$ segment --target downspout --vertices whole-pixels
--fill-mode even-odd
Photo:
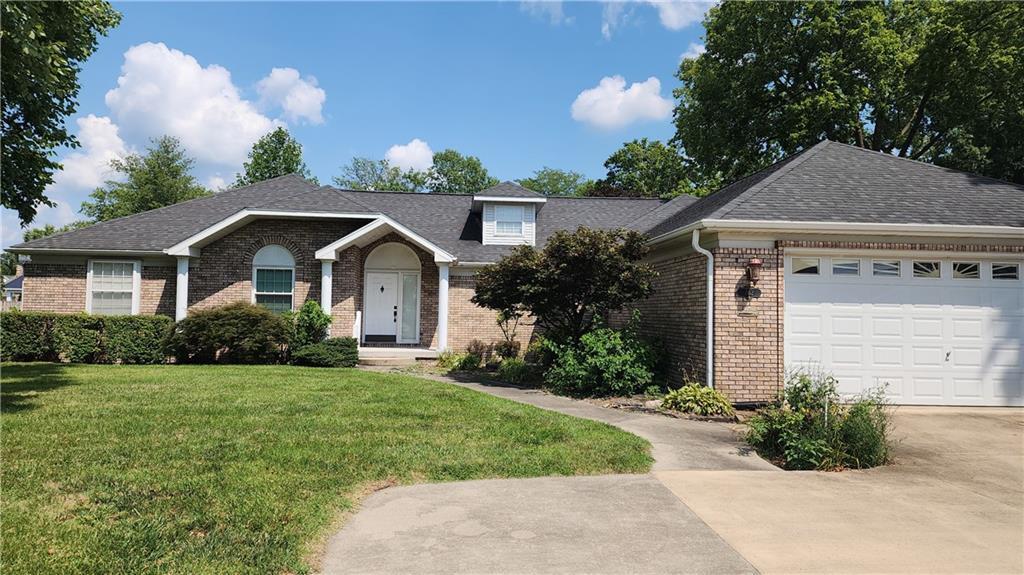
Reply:
[[[706,300],[707,307],[706,312],[706,383],[709,388],[714,389],[714,369],[713,365],[714,353],[714,327],[713,323],[714,315],[714,257],[712,253],[700,246],[700,232],[698,228],[693,230],[691,238],[694,250],[706,257],[706,278],[707,284],[706,291],[707,295]]]

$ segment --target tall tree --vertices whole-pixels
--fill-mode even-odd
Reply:
[[[431,193],[472,194],[495,185],[500,182],[495,178],[491,177],[478,157],[467,155],[463,155],[453,149],[446,149],[433,155],[433,165],[430,171],[428,187]]]
[[[975,172],[1020,183],[1024,181],[1024,53],[1024,4],[1011,2],[798,2],[725,2],[711,9],[705,19],[706,52],[697,58],[682,61],[678,75],[683,85],[674,92],[679,101],[675,110],[676,142],[694,163],[696,177],[702,184],[716,178],[735,179],[826,138],[896,155]]]
[[[390,164],[386,159],[378,160],[362,157],[354,157],[348,165],[342,166],[342,173],[332,179],[335,184],[342,188],[363,191],[385,191],[418,192],[426,191],[428,174],[424,172],[409,170],[404,171]]]
[[[0,33],[0,106],[2,110],[2,136],[0,168],[2,172],[2,206],[17,211],[22,224],[31,223],[40,205],[54,206],[44,193],[53,180],[53,174],[62,167],[54,158],[56,147],[78,147],[77,139],[66,131],[65,119],[76,111],[79,88],[78,77],[82,62],[89,58],[97,46],[97,39],[120,21],[120,15],[107,2],[99,0],[82,0],[73,2],[45,2],[7,1],[0,4],[0,19],[3,23]]]
[[[624,143],[622,148],[612,154],[604,164],[608,174],[588,190],[588,195],[603,196],[620,196],[662,198],[671,198],[683,193],[694,193],[688,175],[688,169],[683,157],[674,149],[657,140],[651,141],[645,138]]]
[[[98,221],[104,221],[178,203],[183,201],[212,195],[209,190],[198,184],[191,172],[194,162],[186,153],[177,139],[169,136],[154,139],[144,155],[131,155],[123,159],[116,159],[111,162],[111,168],[125,177],[124,181],[108,180],[104,187],[98,188],[89,195],[93,202],[83,202],[81,212]]]
[[[248,155],[248,160],[243,165],[243,173],[237,174],[234,187],[252,184],[288,174],[298,174],[318,184],[317,179],[311,175],[309,170],[302,158],[302,146],[283,127],[279,127],[260,138],[253,146]]]
[[[594,183],[578,172],[555,169],[546,166],[534,172],[533,176],[518,180],[519,184],[529,189],[545,195],[554,196],[581,196]]]
[[[52,224],[47,224],[41,227],[32,228],[27,230],[23,233],[23,241],[27,242],[52,236],[58,234],[83,228],[91,225],[95,222],[85,221],[77,221],[61,226],[55,226]]]

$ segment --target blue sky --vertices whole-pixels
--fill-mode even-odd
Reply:
[[[124,19],[101,43],[82,71],[79,111],[68,123],[84,147],[60,153],[66,165],[49,192],[61,205],[41,212],[34,225],[73,221],[81,201],[107,176],[108,159],[144,149],[149,138],[168,133],[179,137],[197,161],[195,173],[202,183],[215,186],[231,182],[252,142],[275,125],[285,125],[304,146],[304,158],[314,174],[326,184],[352,156],[385,157],[408,167],[428,166],[430,152],[450,148],[480,157],[492,174],[501,179],[523,178],[544,165],[602,176],[602,162],[627,139],[671,137],[672,89],[679,85],[674,76],[682,54],[700,51],[703,30],[699,22],[708,5],[683,2],[650,3],[516,2],[372,3],[117,3]],[[21,230],[11,212],[3,210],[3,246],[20,241]]]

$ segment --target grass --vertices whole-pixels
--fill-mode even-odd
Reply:
[[[402,375],[282,366],[74,366],[47,364],[6,364],[2,366],[1,502],[2,573],[301,573],[311,570],[306,558],[337,519],[369,485],[383,481],[405,483],[505,477],[641,472],[650,468],[649,443],[605,424],[565,416],[449,385]]]

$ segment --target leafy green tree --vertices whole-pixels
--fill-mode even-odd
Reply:
[[[79,88],[78,77],[82,62],[89,58],[97,46],[97,38],[119,23],[120,15],[107,2],[99,0],[82,0],[74,2],[45,2],[7,1],[0,4],[0,19],[3,23],[0,35],[0,96],[2,111],[2,138],[0,142],[2,171],[2,206],[17,211],[22,224],[31,223],[40,205],[55,205],[45,195],[45,188],[53,182],[53,175],[62,165],[53,159],[56,147],[78,147],[77,139],[66,131],[65,119],[76,112]]]
[[[688,177],[688,168],[684,159],[675,149],[656,140],[652,141],[645,138],[627,142],[607,159],[604,165],[607,170],[607,176],[598,182],[588,190],[588,195],[663,198],[668,199],[684,193],[694,192]]]
[[[425,172],[410,170],[404,171],[392,165],[386,160],[375,160],[363,157],[354,157],[347,165],[343,166],[341,175],[332,178],[333,183],[341,188],[362,191],[381,191],[422,192],[427,191],[427,182],[429,175]]]
[[[563,230],[554,233],[542,250],[525,245],[515,247],[511,253],[495,263],[484,267],[477,275],[476,292],[472,299],[473,303],[506,314],[514,315],[531,314],[547,336],[557,341],[576,343],[589,328],[594,317],[602,317],[650,294],[656,273],[650,265],[641,262],[648,250],[645,236],[634,231],[620,230],[598,230],[581,227],[573,232]]]
[[[892,154],[1024,183],[1024,48],[1024,4],[1013,2],[798,2],[724,2],[710,10],[705,20],[706,52],[697,58],[682,61],[678,74],[683,85],[674,92],[679,101],[675,113],[675,142],[694,163],[694,178],[704,185],[717,178],[736,179],[826,138]]]
[[[0,256],[0,274],[5,276],[14,275],[17,270],[18,259],[16,254],[4,251]]]
[[[519,184],[529,189],[548,196],[580,196],[592,186],[593,182],[589,180],[583,175],[577,172],[555,169],[546,166],[534,172],[532,177],[517,180]]]
[[[59,227],[52,224],[47,224],[41,227],[33,228],[26,230],[23,234],[23,241],[27,242],[52,236],[58,234],[83,228],[93,224],[95,222],[85,221],[76,221]]]
[[[249,160],[243,163],[243,173],[236,175],[235,187],[252,184],[288,174],[298,174],[313,182],[318,183],[317,179],[312,176],[302,157],[302,146],[283,127],[279,127],[260,138],[253,146],[248,155]]]
[[[194,162],[186,153],[177,139],[169,136],[154,139],[144,155],[130,155],[126,158],[113,160],[110,165],[113,170],[125,176],[125,181],[108,180],[104,187],[98,188],[89,195],[93,202],[83,202],[81,211],[98,222],[134,214],[188,200],[212,195],[210,191],[197,183],[191,172]]]
[[[495,185],[500,182],[495,178],[491,177],[479,158],[474,156],[464,155],[452,149],[446,149],[433,155],[433,165],[429,172],[428,188],[431,193],[472,194]]]

